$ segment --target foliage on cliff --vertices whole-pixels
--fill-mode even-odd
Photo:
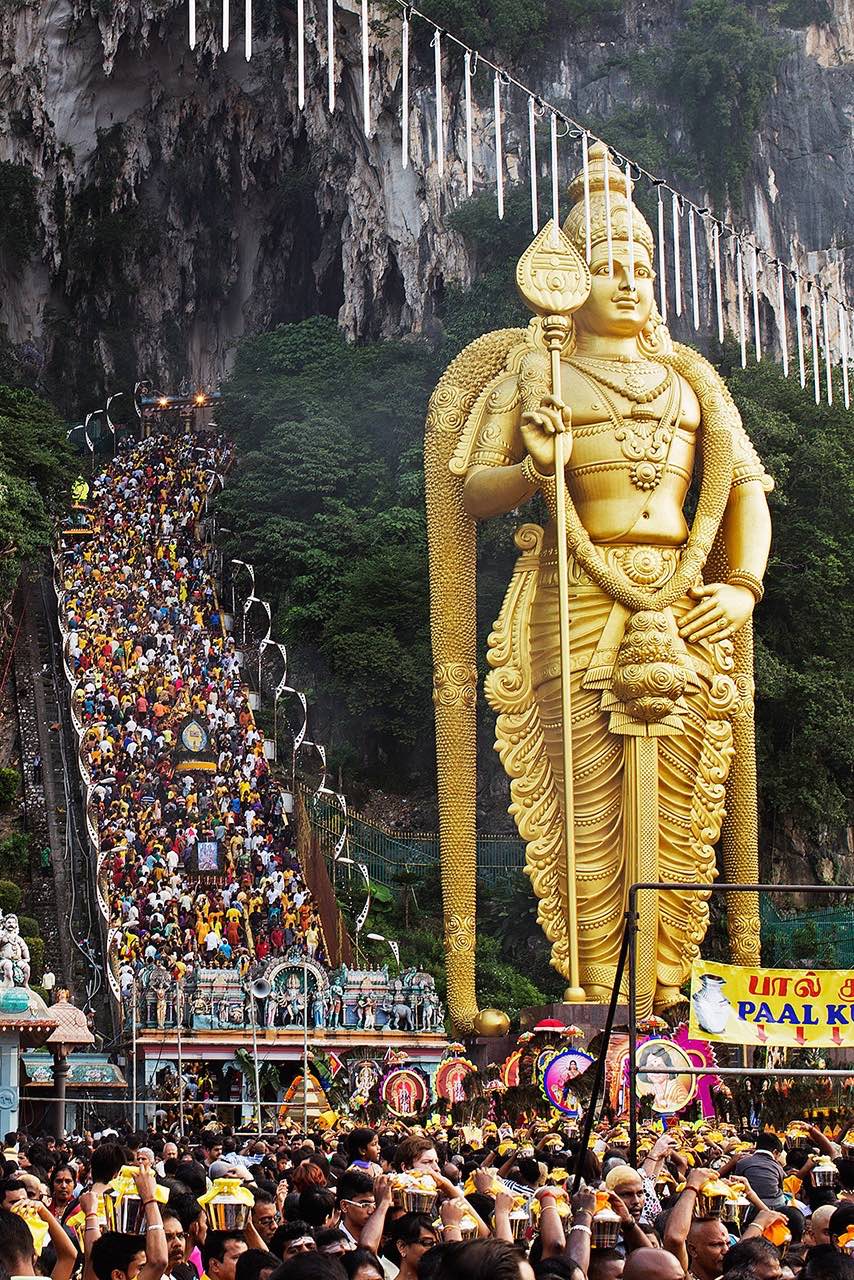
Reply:
[[[351,785],[356,776],[387,786],[409,786],[432,773],[428,602],[421,452],[423,418],[430,389],[455,352],[486,329],[526,320],[511,291],[512,264],[526,241],[525,198],[513,196],[504,224],[497,226],[474,201],[457,223],[478,249],[478,289],[448,294],[444,338],[436,350],[417,342],[348,346],[326,318],[290,325],[242,343],[221,418],[239,444],[239,468],[220,503],[231,552],[252,561],[277,612],[274,633],[287,641],[295,674],[322,715],[324,733]],[[772,499],[775,538],[765,600],[757,613],[757,663],[760,776],[763,798],[774,814],[815,830],[823,823],[844,822],[850,809],[852,746],[846,727],[852,703],[852,530],[838,515],[851,507],[850,415],[840,403],[816,408],[812,397],[770,363],[732,371],[726,353],[723,362],[749,431],[778,483]],[[513,559],[511,516],[479,528],[481,643],[497,612]]]
[[[27,389],[0,385],[0,604],[5,605],[11,596],[23,566],[47,550],[52,533],[51,516],[60,507],[73,475],[72,461],[66,445],[64,426],[51,406]]]

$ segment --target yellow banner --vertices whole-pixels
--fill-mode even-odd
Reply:
[[[691,989],[690,1035],[699,1039],[732,1043],[801,1047],[805,1046],[854,1047],[854,972],[847,970],[810,971],[756,968],[696,960],[692,966]]]

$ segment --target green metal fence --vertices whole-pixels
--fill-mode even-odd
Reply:
[[[348,814],[348,856],[365,865],[373,881],[393,888],[398,882],[398,877],[406,873],[426,872],[439,864],[439,841],[437,833],[393,831],[367,819],[355,811]],[[498,835],[479,835],[477,842],[478,881],[484,884],[495,884],[524,866],[524,845],[517,837]],[[312,825],[323,852],[330,859],[341,834],[343,819],[339,808],[322,797],[307,802]]]
[[[844,906],[823,910],[805,909],[798,913],[781,915],[767,899],[761,906],[762,961],[768,967],[791,968],[854,968],[854,906]]]
[[[854,968],[854,905],[822,910],[805,909],[799,913],[781,914],[767,898],[761,904],[762,955],[765,966],[787,968]],[[439,865],[438,833],[394,831],[351,811],[348,815],[348,856],[365,865],[372,880],[389,888],[398,887],[401,875],[425,873]],[[478,881],[483,885],[494,885],[524,867],[524,845],[517,837],[485,834],[477,837]],[[310,819],[322,851],[330,862],[342,831],[343,818],[339,807],[324,798],[306,798]]]

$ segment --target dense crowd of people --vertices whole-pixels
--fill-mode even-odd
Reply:
[[[126,449],[92,484],[94,531],[91,540],[66,543],[60,569],[60,618],[67,637],[67,659],[75,681],[75,700],[85,728],[80,748],[91,776],[90,796],[106,866],[112,927],[117,931],[121,988],[127,997],[141,965],[162,964],[177,979],[203,968],[240,969],[295,946],[323,959],[322,927],[291,845],[282,792],[267,767],[262,734],[253,719],[233,637],[227,634],[197,524],[213,477],[228,465],[227,445],[221,438],[190,433],[173,438],[157,435]],[[194,714],[209,729],[210,772],[176,771],[181,723]],[[216,842],[217,873],[199,874],[198,847]]]
[[[521,1126],[404,1129],[397,1121],[377,1130],[342,1125],[307,1135],[285,1128],[266,1138],[240,1139],[211,1128],[174,1140],[160,1132],[32,1140],[22,1133],[7,1134],[0,1175],[0,1280],[39,1274],[62,1280],[384,1280],[715,1280],[854,1280],[854,1160],[817,1128],[797,1122],[782,1137],[768,1130],[742,1137],[726,1126],[697,1125],[644,1131],[636,1168],[629,1163],[625,1130],[600,1126],[592,1146],[580,1152],[577,1130],[537,1121]],[[574,1194],[570,1185],[580,1157],[581,1183]]]

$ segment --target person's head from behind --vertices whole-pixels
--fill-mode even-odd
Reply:
[[[415,1270],[424,1254],[440,1241],[431,1216],[417,1212],[406,1212],[394,1222],[391,1229],[391,1238],[396,1248],[403,1267],[408,1272]]]
[[[727,1250],[723,1258],[722,1271],[725,1277],[731,1269],[749,1268],[757,1280],[780,1280],[782,1275],[781,1256],[778,1248],[769,1241],[760,1236],[742,1240]]]
[[[236,1261],[248,1248],[241,1232],[231,1231],[208,1231],[204,1241],[201,1245],[201,1254],[205,1273],[209,1280],[235,1280]]]
[[[207,1178],[205,1168],[201,1163],[190,1158],[179,1159],[172,1175],[174,1179],[182,1183],[196,1197],[204,1195],[207,1187]]]
[[[272,1274],[269,1280],[348,1280],[347,1274],[344,1270],[340,1258],[315,1252],[309,1252],[285,1261]]]
[[[350,1280],[384,1280],[384,1273],[383,1266],[373,1252],[364,1248],[357,1248],[343,1254],[340,1259]]]
[[[113,1180],[126,1162],[126,1152],[120,1145],[113,1143],[105,1143],[96,1148],[92,1153],[91,1160],[91,1179],[94,1184],[105,1184]]]
[[[828,1230],[830,1241],[834,1246],[839,1247],[839,1238],[845,1235],[850,1228],[854,1226],[854,1204],[844,1203],[836,1208],[830,1218],[828,1225]]]
[[[304,1191],[300,1193],[298,1204],[298,1213],[300,1218],[309,1223],[312,1228],[317,1229],[330,1225],[335,1215],[336,1207],[336,1195],[331,1189],[317,1189]]]
[[[90,1266],[97,1280],[135,1280],[145,1261],[145,1240],[143,1236],[107,1231],[92,1246]]]
[[[622,1280],[684,1280],[684,1273],[682,1267],[675,1257],[666,1250],[643,1247],[632,1251],[626,1259]]]
[[[838,1249],[834,1244],[823,1244],[810,1248],[807,1252],[805,1263],[801,1273],[801,1280],[854,1280],[854,1258]]]
[[[442,1248],[438,1265],[433,1275],[435,1280],[533,1280],[534,1272],[521,1251],[510,1243],[494,1239],[449,1244]]]
[[[588,1280],[619,1280],[623,1273],[625,1262],[625,1257],[614,1248],[598,1248],[591,1251],[588,1272]]]
[[[704,1277],[720,1275],[724,1256],[730,1246],[729,1234],[720,1218],[698,1218],[692,1220],[686,1241],[686,1246],[689,1258],[690,1268],[694,1274]]]
[[[761,1132],[757,1137],[755,1145],[756,1151],[763,1151],[769,1154],[782,1165],[785,1165],[785,1159],[786,1155],[784,1143],[776,1133],[769,1132]]]
[[[25,1220],[16,1213],[0,1208],[0,1256],[10,1275],[35,1275],[35,1255],[33,1237]]]
[[[516,1169],[518,1178],[520,1182],[531,1187],[537,1186],[541,1179],[541,1172],[539,1163],[534,1157],[523,1157],[517,1161]]]
[[[248,1249],[238,1257],[235,1269],[235,1280],[268,1280],[274,1271],[281,1265],[280,1259],[268,1251],[260,1249]]]

